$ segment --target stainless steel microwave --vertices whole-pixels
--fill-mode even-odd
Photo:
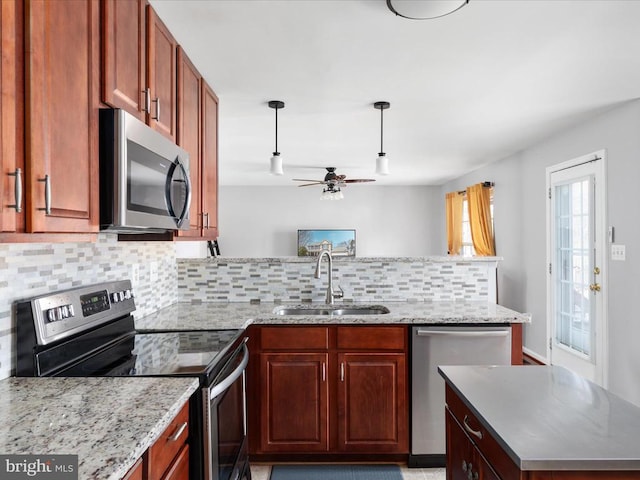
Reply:
[[[189,209],[191,198],[191,188],[189,176],[189,156],[187,152],[130,114],[120,109],[101,109],[100,114],[100,222],[102,230],[124,233],[155,232],[189,229]]]

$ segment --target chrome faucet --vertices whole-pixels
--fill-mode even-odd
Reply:
[[[322,258],[326,255],[328,260],[328,267],[327,271],[328,279],[328,283],[325,300],[325,303],[330,305],[334,304],[334,298],[343,298],[344,293],[342,289],[338,286],[339,292],[334,292],[332,282],[332,256],[328,250],[323,250],[318,256],[314,277],[316,278],[320,278],[320,270]]]

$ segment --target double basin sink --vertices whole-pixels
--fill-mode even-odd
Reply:
[[[274,310],[274,314],[284,316],[288,315],[309,316],[329,316],[358,315],[377,315],[390,313],[389,309],[382,305],[324,305],[320,306],[316,305],[299,305],[297,306],[284,306],[278,307]]]

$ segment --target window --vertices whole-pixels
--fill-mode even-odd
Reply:
[[[463,195],[462,217],[462,244],[460,252],[460,256],[470,257],[476,255],[472,239],[468,205],[466,194]],[[490,206],[490,210],[492,230],[493,230],[494,213],[493,196],[493,188],[491,189]]]

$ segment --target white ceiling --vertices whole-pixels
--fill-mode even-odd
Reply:
[[[325,171],[317,167],[335,166],[350,178],[374,178],[375,159],[380,147],[380,111],[373,108],[374,101],[389,101],[392,107],[384,112],[384,149],[390,160],[391,176],[375,177],[380,185],[437,185],[535,144],[546,137],[618,103],[640,97],[640,0],[474,0],[454,14],[434,20],[408,20],[391,14],[383,0],[152,0],[153,6],[220,98],[220,184],[225,185],[295,185],[291,178],[321,178]],[[275,111],[266,105],[269,100],[283,100],[287,106],[279,112],[278,148],[284,160],[285,176],[269,176],[269,161],[275,146]]]

